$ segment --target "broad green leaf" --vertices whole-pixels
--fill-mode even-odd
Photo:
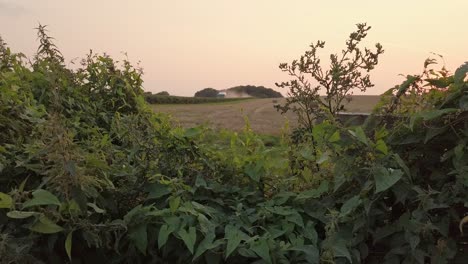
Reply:
[[[302,192],[297,195],[296,200],[314,199],[320,197],[320,196],[328,191],[329,185],[328,181],[322,181],[320,185],[317,189],[310,190]]]
[[[196,177],[195,186],[196,187],[202,187],[206,188],[207,186],[207,184],[204,178],[202,178],[204,177],[199,175]]]
[[[29,229],[35,232],[47,234],[51,234],[56,233],[63,231],[63,228],[59,226],[46,217],[45,216],[41,216],[38,221]]]
[[[174,231],[174,227],[173,226],[169,226],[165,224],[163,225],[162,225],[159,231],[158,240],[158,248],[161,249],[166,243],[170,234]]]
[[[179,207],[181,200],[181,199],[178,195],[176,198],[172,197],[169,202],[169,204],[171,212],[175,212]]]
[[[48,191],[41,189],[37,189],[39,190],[36,190],[32,193],[33,197],[32,199],[27,201],[23,204],[23,208],[26,208],[34,206],[47,205],[55,205],[60,206],[61,204],[57,197]]]
[[[334,254],[335,257],[345,257],[351,264],[352,262],[351,254],[346,246],[345,241],[341,240],[339,240],[334,243],[333,243],[332,247]]]
[[[188,232],[184,229],[179,230],[178,234],[184,242],[187,247],[192,254],[194,253],[194,248],[196,240],[196,231],[195,227],[191,226],[190,228],[189,226]]]
[[[467,111],[468,109],[468,95],[465,95],[461,97],[459,101],[459,106],[461,110]]]
[[[248,249],[244,247],[240,247],[238,250],[238,254],[241,256],[252,259],[258,257],[256,253],[250,249]]]
[[[225,259],[227,259],[231,254],[238,246],[242,240],[242,238],[241,231],[235,227],[231,225],[226,225],[225,230],[225,237],[227,240],[226,250],[225,255]]]
[[[328,159],[329,161],[329,153],[328,151],[323,153],[322,153],[319,158],[318,158],[316,162],[317,164],[321,164],[327,161]]]
[[[285,216],[291,215],[297,212],[295,210],[288,206],[275,206],[273,207],[265,207],[265,209],[272,213]]]
[[[458,109],[450,108],[447,108],[443,109],[439,109],[433,110],[426,112],[421,113],[418,115],[422,117],[424,121],[429,121],[437,118],[443,115],[450,113],[456,112],[457,110]]]
[[[148,241],[147,232],[147,226],[146,224],[142,224],[138,226],[137,227],[130,230],[129,235],[130,240],[134,243],[137,248],[142,254],[146,255]]]
[[[373,235],[374,240],[374,244],[375,243],[382,240],[383,239],[388,238],[388,237],[396,232],[398,232],[400,227],[396,225],[388,225],[381,227],[376,229],[376,230]]]
[[[72,256],[71,257],[72,243],[72,239],[73,231],[69,232],[66,238],[65,243],[65,248],[68,258],[69,256],[69,258],[71,262]]]
[[[184,136],[188,138],[192,138],[196,137],[202,133],[202,130],[200,128],[196,128],[196,127],[194,128],[190,128],[186,129],[185,134],[184,132]]]
[[[338,130],[336,130],[330,137],[328,140],[331,144],[332,143],[336,142],[340,140],[340,134]]]
[[[441,127],[439,128],[429,128],[426,130],[427,132],[424,140],[424,144],[428,143],[431,139],[445,132],[450,128],[446,127]]]
[[[388,154],[388,148],[384,141],[380,139],[376,142],[375,149],[386,155]]]
[[[406,233],[405,231],[405,237],[406,241],[408,241],[412,250],[415,250],[418,245],[420,242],[420,238],[418,234],[414,234],[411,232],[407,231]]]
[[[355,128],[353,132],[353,130],[348,130],[350,134],[354,136],[356,138],[361,142],[365,144],[365,145],[369,145],[368,139],[364,131],[361,126],[359,126]]]
[[[312,149],[304,147],[299,150],[299,155],[300,153],[301,157],[307,160],[310,160],[311,161],[315,159],[315,155],[314,157]]]
[[[320,255],[319,250],[316,246],[312,245],[304,245],[300,246],[296,246],[289,248],[289,250],[294,251],[299,251],[304,253],[307,261],[307,263],[317,264],[321,262],[319,261]]]
[[[345,216],[350,213],[357,207],[359,206],[361,202],[360,197],[361,196],[357,195],[348,200],[343,204],[341,208],[340,213],[341,216]]]
[[[18,219],[24,219],[35,215],[39,215],[41,213],[36,212],[24,211],[11,211],[7,213],[7,215],[9,218]]]
[[[376,166],[373,170],[374,178],[376,186],[376,193],[378,193],[386,190],[392,186],[401,179],[401,178],[403,174],[401,170],[397,169],[392,169],[390,168],[388,169],[382,166]]]
[[[171,192],[170,188],[166,185],[165,185],[158,183],[154,183],[149,185],[144,189],[148,192],[149,192],[147,199],[157,199],[162,197],[166,195],[171,193]]]
[[[259,162],[255,163],[251,163],[245,166],[245,167],[244,171],[246,175],[254,181],[257,182],[259,182],[262,175],[262,170],[263,168],[261,163]]]
[[[464,82],[465,79],[468,72],[468,62],[466,62],[456,70],[454,74],[454,79],[456,83],[460,83]]]
[[[265,261],[268,263],[272,263],[271,257],[270,256],[270,252],[267,240],[265,238],[261,238],[256,241],[255,241],[251,244],[250,249],[252,250],[260,257]]]
[[[10,195],[0,192],[0,208],[11,208],[13,204],[13,201]]]
[[[304,223],[301,215],[296,211],[294,211],[293,214],[290,215],[286,217],[286,220],[290,222],[294,223],[299,226],[302,227],[304,227]]]
[[[315,225],[312,221],[308,221],[305,228],[304,227],[303,233],[304,237],[309,239],[310,241],[311,239],[312,244],[317,245],[318,239],[318,235],[315,229]]]
[[[215,235],[212,231],[205,236],[205,237],[200,243],[198,246],[193,258],[192,261],[196,259],[200,256],[207,250],[212,249],[219,245],[220,244],[218,241],[218,245],[215,246],[213,242],[214,238],[215,240]]]
[[[410,176],[411,178],[411,174],[409,169],[405,163],[398,154],[394,154],[394,158],[396,162],[397,162],[400,167],[401,168],[402,168],[409,178]]]

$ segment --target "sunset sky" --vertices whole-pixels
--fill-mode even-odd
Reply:
[[[326,48],[322,54],[323,61],[327,61],[330,53],[339,52],[344,46],[345,40],[354,29],[356,23],[367,22],[372,28],[364,44],[372,48],[377,41],[382,44],[385,51],[376,70],[371,75],[376,86],[366,93],[379,94],[404,80],[399,74],[420,73],[424,60],[434,52],[444,56],[447,68],[452,71],[468,59],[468,28],[467,24],[468,0],[412,0],[374,1],[368,0],[339,1],[297,0],[286,1],[274,0],[164,0],[81,0],[77,1],[53,0],[0,0],[0,34],[13,50],[31,56],[35,53],[37,46],[35,28],[39,23],[47,25],[57,44],[68,61],[85,55],[91,49],[100,53],[105,52],[118,59],[123,58],[122,52],[127,52],[131,62],[140,61],[144,70],[145,90],[155,92],[166,90],[171,94],[191,96],[200,89],[210,87],[221,89],[239,85],[262,85],[286,93],[275,87],[274,83],[287,80],[288,76],[279,70],[278,65],[300,57],[312,41],[326,40]]]

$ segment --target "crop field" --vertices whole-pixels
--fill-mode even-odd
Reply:
[[[291,127],[297,126],[297,121],[296,116],[292,113],[281,114],[274,108],[274,104],[283,103],[285,99],[280,99],[253,99],[215,104],[176,104],[152,105],[155,112],[168,113],[173,117],[175,124],[184,127],[191,127],[203,124],[219,129],[223,128],[238,131],[242,130],[245,125],[245,117],[249,120],[251,127],[255,132],[265,134],[279,134],[287,123]],[[371,111],[379,99],[379,96],[370,95],[366,96],[353,96],[353,100],[345,107],[348,112],[353,112],[366,113]]]

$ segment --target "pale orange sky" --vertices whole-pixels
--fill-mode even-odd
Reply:
[[[67,60],[84,56],[91,48],[96,52],[106,52],[118,59],[124,58],[121,52],[127,52],[131,61],[140,61],[144,70],[145,90],[154,92],[166,90],[172,94],[192,96],[198,90],[208,87],[220,89],[249,84],[266,86],[285,93],[286,91],[275,87],[274,83],[287,80],[288,76],[278,69],[279,63],[299,58],[312,42],[324,39],[327,48],[321,59],[327,62],[330,52],[340,52],[348,35],[355,29],[355,23],[366,22],[373,27],[365,41],[366,46],[373,47],[376,42],[380,42],[385,50],[376,69],[370,74],[376,86],[366,94],[379,94],[403,80],[398,74],[420,73],[425,59],[433,52],[443,55],[448,69],[453,71],[468,59],[468,29],[466,19],[468,0],[395,0],[391,1],[361,0],[346,1],[280,0],[164,0],[136,0],[132,1],[114,0],[81,0],[77,1],[53,0],[0,0],[0,34],[13,50],[32,56],[37,48],[37,43],[34,28],[39,23],[48,25],[51,34]]]

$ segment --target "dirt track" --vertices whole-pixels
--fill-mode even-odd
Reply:
[[[244,116],[248,118],[252,128],[256,132],[266,134],[279,134],[287,121],[290,127],[295,127],[297,124],[297,119],[293,113],[289,113],[282,115],[273,107],[276,103],[272,102],[276,99],[250,99],[244,101],[227,103],[213,104],[194,104],[162,105],[154,105],[153,108],[156,112],[164,112],[169,114],[174,117],[176,123],[184,127],[191,127],[202,124],[207,124],[215,128],[223,128],[238,131],[242,130],[245,126]],[[355,96],[353,100],[347,107],[348,111],[353,112],[369,112],[378,100],[378,96]],[[278,103],[282,103],[284,99],[278,99]]]

